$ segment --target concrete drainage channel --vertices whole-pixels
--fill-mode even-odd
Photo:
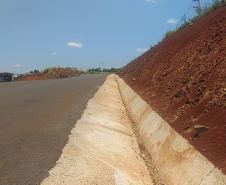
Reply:
[[[204,157],[190,145],[165,122],[121,79],[114,75],[110,75],[93,98],[89,101],[86,109],[83,114],[81,119],[76,123],[75,127],[71,132],[68,142],[64,148],[61,156],[57,162],[55,167],[49,171],[49,177],[43,180],[42,185],[80,184],[113,185],[150,185],[154,184],[177,185],[214,185],[212,184],[222,185],[226,185],[226,177]],[[127,108],[129,112],[130,118],[127,113]]]
[[[169,185],[226,185],[226,177],[223,173],[204,157],[201,153],[194,149],[194,147],[189,144],[187,140],[186,140],[174,130],[145,102],[121,79],[118,79],[119,87],[121,92],[122,98],[135,124],[138,129],[138,134],[141,140],[148,152],[152,157],[157,169],[159,172],[161,177],[164,184]]]
[[[91,184],[100,185],[128,185],[132,184],[137,185],[153,185],[152,180],[143,160],[134,134],[131,125],[130,121],[127,115],[126,109],[122,101],[115,75],[110,75],[91,100],[88,102],[87,107],[83,114],[81,119],[76,123],[74,128],[71,132],[68,142],[64,148],[62,154],[54,168],[50,170],[49,175],[42,183],[44,185],[60,185],[65,184],[70,185],[87,185]]]

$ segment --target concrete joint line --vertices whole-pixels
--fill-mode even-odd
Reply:
[[[216,169],[216,167],[213,167],[213,169],[209,171],[209,172],[206,176],[201,182],[200,185],[203,185],[203,181],[204,183],[206,179],[213,173],[214,169]]]

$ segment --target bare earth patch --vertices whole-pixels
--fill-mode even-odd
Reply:
[[[40,73],[30,74],[32,73],[27,74],[24,76],[18,79],[18,81],[27,81],[38,80],[53,79],[57,79],[66,78],[75,77],[79,76],[83,74],[83,72],[79,72],[78,70],[74,71],[70,70],[71,69],[61,68],[57,68],[59,69],[55,69],[47,73],[48,72],[44,73]]]

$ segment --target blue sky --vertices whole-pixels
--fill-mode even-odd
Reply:
[[[70,67],[75,67],[86,70],[90,68],[100,67],[103,60],[104,68],[121,67],[140,55],[152,45],[155,45],[163,36],[167,30],[176,28],[177,22],[190,7],[198,4],[189,0],[105,0],[0,0],[0,72],[25,73],[35,69],[42,70],[47,67],[57,66]],[[196,15],[192,7],[186,15],[189,16]],[[202,0],[201,2],[202,6],[208,0]]]

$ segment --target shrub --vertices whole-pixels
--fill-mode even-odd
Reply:
[[[161,40],[163,40],[169,37],[174,33],[175,33],[175,30],[168,30],[163,37],[163,39]]]
[[[41,72],[47,73],[52,71],[58,68],[55,67],[51,67],[43,69],[43,71]]]
[[[200,15],[196,15],[198,16],[194,16],[194,17],[190,19],[190,22],[196,22],[199,18],[200,20]]]
[[[75,67],[73,67],[72,66],[71,71],[74,71],[72,72],[79,70]]]
[[[212,6],[211,6],[213,10],[216,10],[219,6],[221,4],[221,0],[212,0]]]
[[[182,19],[181,17],[181,23],[177,28],[176,30],[169,30],[164,34],[163,41],[166,37],[167,38],[175,32],[182,29],[187,26],[194,22],[195,22],[205,15],[215,10],[222,5],[226,5],[226,0],[212,0],[212,2],[207,3],[202,7],[199,9],[198,7],[196,10],[197,15],[191,18],[192,19],[187,19],[186,15],[183,15]]]

